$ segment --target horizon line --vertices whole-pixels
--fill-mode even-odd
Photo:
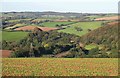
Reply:
[[[119,14],[115,12],[73,12],[71,11],[67,12],[63,11],[65,12],[61,11],[0,11],[4,13],[7,12],[54,12],[58,13],[56,12],[61,13],[89,13],[94,14],[94,13],[98,14],[102,13],[102,14],[106,13],[104,14],[108,13],[112,13]]]

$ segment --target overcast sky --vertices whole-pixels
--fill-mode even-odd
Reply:
[[[87,13],[117,13],[118,11],[118,1],[120,0],[3,0],[1,1],[2,7],[2,12],[19,11],[17,12],[26,11],[38,11],[40,12],[45,11],[49,11],[64,12],[72,12]]]

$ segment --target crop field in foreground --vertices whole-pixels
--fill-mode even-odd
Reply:
[[[118,59],[116,58],[3,58],[2,60],[3,64],[2,69],[2,75],[5,76],[118,76]]]

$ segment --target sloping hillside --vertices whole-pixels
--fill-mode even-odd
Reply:
[[[98,46],[102,46],[102,49],[101,50],[108,53],[108,54],[112,54],[110,53],[115,54],[116,57],[118,50],[118,34],[119,36],[118,32],[118,28],[120,25],[117,23],[111,23],[113,24],[109,24],[105,26],[99,28],[93,31],[92,31],[89,33],[83,36],[82,37],[81,41],[87,45],[90,44],[94,43],[98,45]]]

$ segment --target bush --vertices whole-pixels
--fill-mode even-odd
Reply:
[[[89,51],[89,55],[95,55],[99,53],[99,47],[96,47],[94,48]]]
[[[76,27],[74,28],[78,31],[82,31],[84,30],[80,27]]]

